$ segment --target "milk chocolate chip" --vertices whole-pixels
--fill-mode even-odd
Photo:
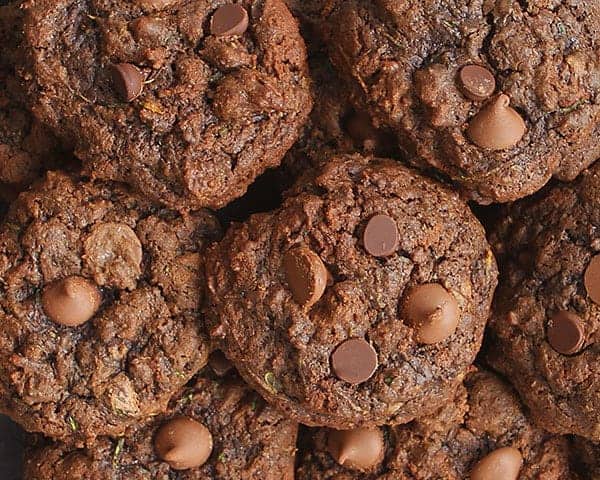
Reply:
[[[216,10],[211,19],[210,28],[211,34],[219,36],[241,35],[247,30],[249,23],[248,13],[244,7],[238,4],[228,4],[220,7]]]
[[[478,65],[467,65],[462,68],[459,73],[459,78],[461,90],[466,97],[475,101],[484,101],[494,93],[496,86],[494,75],[486,68]]]
[[[378,364],[377,353],[371,344],[365,340],[360,338],[356,338],[347,340],[336,347],[331,356],[332,367],[335,374],[338,378],[349,383],[354,384],[363,383],[371,377],[377,368]]]
[[[446,339],[454,333],[457,327],[459,318],[459,310],[457,300],[445,288],[436,283],[417,285],[411,289],[404,300],[403,311],[409,324],[415,328],[418,341],[425,344],[432,344],[440,342]]]
[[[294,299],[298,304],[309,307],[316,303],[322,296],[327,285],[328,275],[327,269],[318,255],[306,247],[295,247],[287,252],[283,259],[283,266],[287,282],[292,293]]]
[[[378,428],[356,428],[358,429],[340,431],[336,430],[330,430],[328,436],[327,443],[327,447],[330,454],[339,464],[352,469],[362,471],[366,471],[375,467],[383,460],[385,447],[383,435],[382,431]]]
[[[96,284],[87,279],[77,276],[70,276],[46,286],[42,294],[42,306],[47,316],[53,321],[61,325],[73,327],[83,324],[93,317],[101,303],[101,294]]]
[[[471,472],[470,479],[473,480],[517,480],[523,461],[522,456],[518,449],[511,447],[504,447],[493,451],[486,456],[475,465]]]
[[[213,440],[210,431],[202,424],[188,417],[179,417],[171,420],[160,428],[156,435],[154,442],[156,451],[159,457],[170,465],[174,470],[184,470],[201,466],[207,461],[211,454],[213,447]]]
[[[111,72],[114,87],[121,99],[126,102],[131,102],[141,94],[144,82],[144,77],[141,71],[134,65],[127,63],[112,65]]]
[[[513,147],[517,145],[526,132],[526,125],[520,114],[509,106],[510,100],[507,95],[501,94],[483,108],[471,121],[467,130],[467,134],[473,143],[480,147],[495,150],[501,150]]]
[[[367,252],[375,257],[385,257],[393,254],[398,247],[399,241],[399,234],[395,220],[387,215],[380,214],[372,217],[369,221],[365,229],[363,236],[364,247]]]
[[[595,255],[591,260],[585,272],[584,277],[584,283],[587,293],[593,302],[600,305],[600,255]]]
[[[548,328],[547,333],[548,341],[554,350],[565,355],[570,355],[579,352],[585,343],[585,333],[583,323],[580,317],[570,312],[564,311],[559,311],[552,319]]]

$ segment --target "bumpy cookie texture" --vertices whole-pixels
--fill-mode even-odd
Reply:
[[[380,428],[384,439],[384,454],[376,463],[359,468],[345,461],[343,465],[334,457],[337,451],[343,451],[345,446],[334,448],[335,432],[326,429],[308,430],[301,445],[296,478],[316,480],[390,480],[394,479],[417,480],[452,480],[498,478],[514,480],[555,480],[576,478],[569,465],[567,439],[549,434],[530,424],[518,397],[511,387],[493,374],[479,370],[469,374],[457,391],[454,398],[431,415],[401,426]],[[477,476],[478,466],[500,455],[505,456],[498,477]],[[347,458],[359,457],[358,453],[348,451]],[[364,442],[356,447],[358,452],[366,447]]]
[[[595,165],[575,183],[557,186],[528,200],[519,202],[505,212],[492,237],[492,242],[500,260],[502,275],[487,339],[489,361],[493,367],[506,375],[519,391],[536,421],[548,430],[560,433],[573,433],[600,441],[600,305],[594,300],[600,289],[594,259],[600,251],[600,240],[597,231],[600,221],[597,204],[600,193],[600,169]]]
[[[21,13],[17,5],[13,4],[6,6],[0,6],[0,43],[2,47],[0,54],[0,187],[4,191],[0,193],[0,198],[7,198],[39,177],[44,168],[55,168],[62,159],[60,144],[47,128],[34,118],[25,106],[25,94],[15,73],[15,58],[18,51],[17,45],[20,40],[16,38],[22,24]]]
[[[11,207],[0,230],[0,319],[3,326],[0,332],[0,410],[14,418],[27,429],[70,442],[82,442],[101,434],[120,435],[126,427],[163,410],[171,396],[207,362],[208,346],[201,324],[203,249],[209,242],[218,238],[220,229],[214,217],[203,211],[184,217],[132,195],[116,184],[79,182],[64,174],[50,172],[45,180],[21,195]]]
[[[400,145],[414,165],[438,170],[450,178],[471,198],[481,203],[512,201],[537,191],[552,177],[570,181],[600,156],[600,146],[596,140],[600,131],[600,6],[597,2],[548,0],[518,1],[477,1],[431,0],[419,2],[398,2],[394,0],[335,0],[323,3],[321,24],[333,61],[346,78],[351,79],[359,104],[369,111],[376,125],[386,125],[397,132]]]
[[[481,227],[465,205],[441,185],[420,176],[393,161],[342,155],[330,161],[325,169],[287,199],[278,211],[252,216],[246,223],[234,225],[221,243],[207,254],[208,298],[207,315],[211,336],[220,342],[245,379],[267,399],[304,424],[347,428],[362,425],[406,422],[440,404],[460,381],[479,348],[496,280],[496,264]],[[432,345],[421,345],[415,336],[420,325],[410,325],[401,310],[409,288],[432,282],[438,283],[459,305],[456,327],[444,340]],[[400,233],[389,242],[397,242],[396,250],[380,257],[379,243],[369,246],[362,242],[369,223],[379,213],[389,217]],[[438,319],[436,307],[422,321]]]
[[[85,4],[66,0],[32,0],[28,5],[25,30],[30,61],[27,78],[32,85],[34,111],[60,135],[76,144],[76,151],[91,177],[125,181],[145,194],[179,209],[190,209],[203,206],[217,208],[242,195],[250,183],[263,171],[278,164],[295,139],[311,108],[305,48],[295,20],[281,0],[245,0],[237,3],[248,17],[248,27],[234,25],[232,32],[227,32],[229,17],[218,21],[220,9],[232,2],[220,0],[201,2],[182,0],[124,2],[118,5],[100,0]]]
[[[584,439],[580,437],[573,437],[571,449],[572,463],[575,469],[581,476],[582,480],[596,480],[600,479],[600,443],[595,443]]]
[[[285,418],[229,372],[224,380],[205,373],[173,399],[168,412],[156,418],[147,426],[133,430],[120,439],[99,438],[96,444],[85,450],[73,450],[59,444],[33,451],[26,458],[24,480],[69,480],[74,478],[88,480],[217,480],[292,480],[294,476],[294,462],[298,424]],[[182,418],[188,422],[192,421],[208,430],[212,437],[210,455],[203,465],[177,471],[157,456],[160,429],[174,421],[181,422]],[[195,443],[189,453],[193,454],[204,447]]]

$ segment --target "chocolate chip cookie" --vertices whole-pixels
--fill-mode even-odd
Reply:
[[[118,439],[101,438],[86,450],[74,450],[62,445],[51,445],[30,453],[26,459],[24,480],[68,480],[73,479],[116,480],[168,479],[189,480],[232,479],[293,480],[297,429],[296,423],[284,417],[229,372],[224,379],[205,372],[171,401],[169,411],[157,417],[147,426],[133,430]]]
[[[79,181],[61,173],[49,172],[44,181],[20,195],[12,205],[0,229],[0,370],[0,411],[9,415],[29,430],[70,442],[80,443],[100,435],[121,435],[127,427],[162,411],[170,398],[206,363],[209,348],[200,316],[203,286],[202,275],[204,246],[219,236],[220,228],[214,217],[204,210],[183,217],[133,195],[117,184]]]
[[[468,478],[475,480],[501,479],[506,480],[557,480],[578,478],[570,470],[567,439],[549,434],[531,424],[525,415],[523,407],[512,388],[493,374],[483,371],[477,371],[469,374],[457,391],[454,398],[431,415],[401,426],[357,429],[343,431],[324,429],[310,429],[305,432],[299,455],[297,478],[316,480],[376,480],[462,480]]]
[[[322,3],[320,24],[326,38],[332,60],[343,75],[351,81],[360,105],[371,114],[376,125],[386,125],[398,133],[398,141],[414,166],[437,169],[458,185],[468,197],[482,203],[512,201],[537,191],[553,176],[562,180],[571,180],[600,156],[600,144],[596,141],[600,131],[600,6],[599,2],[531,0],[486,1],[429,0],[418,2],[398,2],[394,0],[334,0]]]
[[[390,160],[370,159],[355,155],[341,155],[333,159],[308,183],[297,188],[298,194],[289,196],[278,211],[251,216],[247,222],[231,227],[224,240],[207,254],[208,299],[207,318],[211,336],[220,343],[245,379],[267,399],[302,423],[340,428],[406,422],[435,408],[449,396],[478,352],[496,280],[496,265],[482,228],[466,206],[448,189]]]
[[[516,203],[513,207],[505,211],[492,237],[492,242],[500,260],[502,276],[487,337],[489,362],[513,383],[530,409],[535,420],[546,429],[559,433],[572,433],[600,441],[600,255],[600,238],[597,231],[600,224],[597,205],[600,197],[600,164],[587,171],[575,183],[558,185],[530,199]]]
[[[33,0],[28,2],[25,23],[25,42],[28,59],[24,75],[31,87],[33,108],[38,117],[49,124],[58,135],[73,142],[88,174],[93,177],[127,182],[145,195],[181,210],[207,206],[217,208],[242,195],[250,183],[263,171],[278,164],[296,138],[311,109],[305,47],[296,22],[282,0],[249,0],[237,1],[142,0],[119,4],[98,0],[86,4],[69,0]]]

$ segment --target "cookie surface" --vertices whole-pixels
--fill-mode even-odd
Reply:
[[[571,180],[600,156],[600,146],[596,140],[600,131],[600,33],[600,5],[596,2],[547,1],[465,2],[451,0],[415,2],[399,2],[392,0],[339,0],[322,4],[321,23],[333,61],[345,77],[351,80],[360,106],[370,112],[376,125],[386,125],[398,133],[398,142],[414,165],[438,170],[458,185],[468,197],[482,203],[513,201],[537,191],[553,176],[562,180]]]
[[[26,458],[24,480],[68,480],[75,478],[90,480],[161,480],[174,479],[183,480],[238,479],[293,480],[297,424],[285,418],[272,407],[267,405],[259,396],[231,374],[224,379],[204,374],[173,399],[168,412],[157,417],[146,427],[132,430],[119,439],[100,438],[96,444],[86,450],[75,450],[59,445],[49,446],[30,453]],[[212,448],[208,460],[201,466],[183,470],[175,470],[157,456],[155,441],[162,426],[177,418],[192,419],[207,428],[212,433]]]
[[[576,478],[569,465],[567,439],[547,433],[531,424],[526,418],[523,406],[512,388],[493,374],[485,371],[478,371],[469,374],[458,389],[454,398],[431,415],[404,425],[380,428],[383,441],[379,446],[384,454],[379,460],[370,465],[364,463],[366,442],[362,441],[359,446],[360,455],[349,453],[342,466],[334,457],[340,458],[338,452],[349,452],[349,441],[336,442],[336,433],[326,429],[308,429],[299,454],[297,478],[316,480],[389,480],[395,479],[412,480],[462,480],[469,477],[478,463],[495,452],[514,452],[516,459],[520,458],[522,465],[518,468],[518,480],[555,480]],[[511,478],[505,462],[502,478]],[[352,464],[355,459],[363,461],[360,465]]]
[[[164,409],[170,397],[205,364],[209,349],[199,313],[203,287],[201,277],[204,246],[219,236],[220,229],[213,215],[203,211],[184,217],[134,196],[116,184],[79,182],[64,174],[50,172],[45,180],[21,195],[11,207],[0,230],[0,318],[3,326],[0,333],[0,409],[29,430],[77,444],[101,434],[120,435],[128,426]]]
[[[600,169],[595,165],[574,183],[559,185],[533,198],[519,202],[505,212],[492,237],[492,243],[499,256],[502,274],[487,338],[489,362],[516,386],[538,424],[556,433],[573,433],[600,441],[600,350],[598,342],[600,331],[600,310],[594,273],[600,246],[597,230],[600,223],[596,201],[600,193]]]
[[[364,424],[399,423],[409,421],[424,410],[434,409],[461,379],[478,350],[496,282],[496,265],[481,227],[465,205],[443,187],[389,160],[372,160],[350,155],[332,159],[321,173],[274,212],[252,216],[247,222],[231,227],[224,240],[207,255],[208,291],[207,317],[213,338],[219,341],[244,378],[268,400],[302,423],[343,428]],[[431,324],[441,323],[438,334],[452,321],[443,338],[425,345],[418,340],[418,327],[408,325],[408,317],[401,312],[409,291],[423,284],[433,284],[440,292],[431,311]],[[383,216],[383,230],[376,227]]]
[[[67,0],[33,0],[28,3],[25,24],[26,49],[29,57],[25,75],[31,87],[34,111],[62,137],[73,142],[88,174],[93,177],[127,182],[146,195],[182,210],[204,207],[218,208],[244,193],[249,184],[267,168],[276,166],[297,137],[311,107],[305,48],[295,20],[281,0],[244,0],[232,8],[241,18],[222,16],[232,5],[224,1],[196,2],[184,0],[125,2],[116,9],[114,4],[100,0],[84,4]]]

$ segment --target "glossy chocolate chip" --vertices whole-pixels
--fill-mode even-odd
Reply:
[[[328,273],[324,264],[320,258],[316,253],[305,247],[295,247],[290,250],[284,255],[283,262],[283,267],[287,282],[295,301],[300,305],[310,307],[320,299],[324,292],[328,281]]]
[[[216,10],[211,19],[210,28],[211,34],[219,36],[241,35],[247,30],[249,23],[248,13],[244,7],[238,4],[228,4],[220,7]]]
[[[337,346],[331,356],[331,362],[334,373],[339,379],[352,384],[356,384],[363,383],[371,377],[377,368],[378,364],[377,353],[371,344],[361,338],[353,338],[346,341]]]
[[[566,355],[570,355],[579,352],[582,348],[585,342],[585,332],[583,322],[580,317],[573,313],[565,311],[559,311],[551,320],[547,330],[547,338],[550,345],[559,353]]]
[[[591,260],[585,272],[584,277],[584,284],[588,295],[595,304],[600,304],[600,255],[595,255]]]
[[[45,313],[51,320],[58,324],[72,327],[80,325],[92,318],[100,306],[101,302],[101,294],[96,284],[89,280],[78,276],[70,276],[46,286],[42,295],[42,305]]]
[[[372,469],[382,462],[384,455],[385,447],[383,434],[380,428],[359,428],[351,430],[330,430],[328,434],[327,443],[327,447],[330,454],[339,464],[351,469],[362,471],[366,471]]]
[[[494,75],[486,68],[478,65],[467,65],[462,68],[459,73],[459,83],[461,90],[466,97],[475,101],[484,101],[494,93],[496,86]]]
[[[472,470],[470,476],[470,480],[517,480],[523,463],[523,459],[521,454],[518,449],[511,447],[504,447],[495,450],[487,455],[476,464]]]
[[[114,88],[123,101],[130,102],[139,96],[142,92],[144,81],[144,77],[141,71],[134,65],[127,63],[120,63],[112,66],[111,72]]]
[[[213,441],[211,433],[205,426],[193,419],[186,417],[179,417],[171,420],[162,426],[158,431],[154,439],[155,449],[158,456],[175,470],[184,470],[201,466],[207,461],[211,454],[213,447]]]
[[[526,125],[520,114],[510,107],[510,100],[507,95],[501,94],[484,107],[471,121],[467,130],[467,134],[473,143],[482,148],[493,150],[501,150],[513,147],[517,145],[524,135],[526,131]]]
[[[364,249],[373,256],[378,257],[385,257],[393,254],[398,247],[399,241],[399,234],[395,220],[387,215],[379,214],[372,217],[367,224],[363,236]]]
[[[436,283],[418,285],[410,289],[403,302],[403,312],[409,325],[415,328],[418,341],[424,344],[434,344],[445,340],[455,332],[459,319],[459,310],[457,300],[444,287]]]

